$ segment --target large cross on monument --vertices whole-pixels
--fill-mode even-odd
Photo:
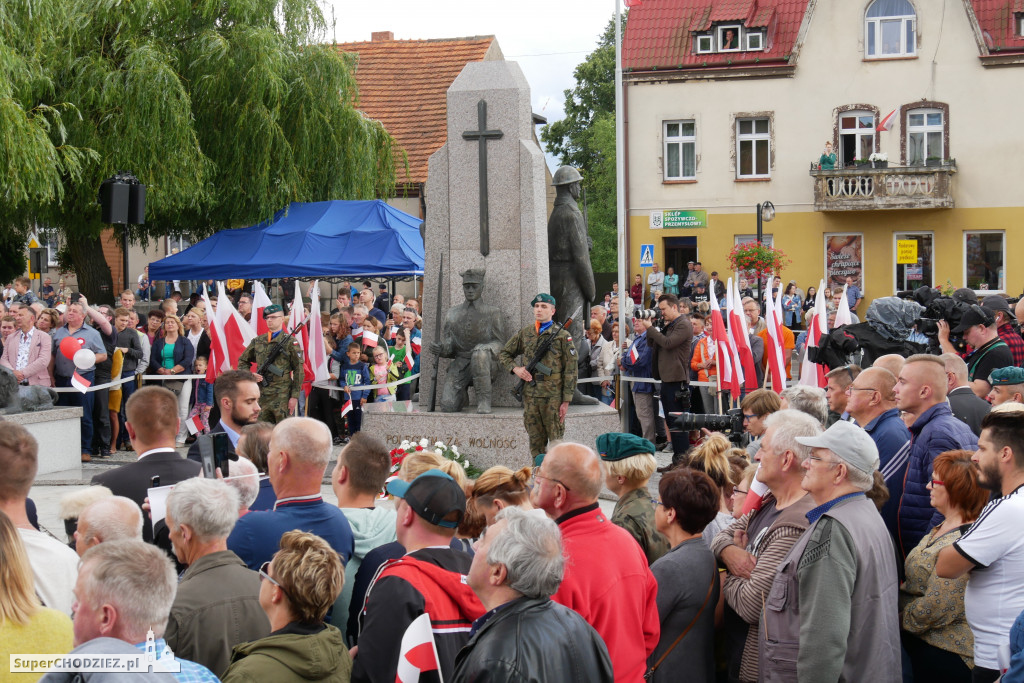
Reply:
[[[487,256],[490,250],[489,239],[489,218],[487,172],[487,139],[497,140],[503,138],[503,132],[499,130],[487,130],[487,104],[484,99],[480,99],[477,104],[478,123],[479,129],[475,131],[467,131],[462,133],[463,138],[467,140],[479,140],[479,198],[480,220],[480,252],[483,256]]]

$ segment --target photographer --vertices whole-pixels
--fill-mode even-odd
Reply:
[[[689,408],[689,392],[688,385],[690,343],[692,336],[692,323],[681,314],[679,300],[675,295],[664,294],[659,297],[658,305],[664,324],[661,330],[654,326],[654,321],[649,319],[636,319],[635,323],[638,333],[645,330],[648,344],[653,347],[653,377],[661,381],[661,398],[666,418],[670,412],[686,412]],[[688,434],[676,430],[671,432],[674,460],[683,456],[689,447]]]
[[[986,308],[973,304],[962,316],[960,324],[951,330],[948,323],[944,320],[937,321],[939,343],[943,352],[952,353],[956,351],[950,341],[950,333],[961,335],[963,340],[975,350],[965,358],[968,368],[971,388],[980,398],[985,398],[992,388],[987,380],[993,370],[1014,365],[1012,353],[1006,343],[1000,339],[997,331],[995,316]]]

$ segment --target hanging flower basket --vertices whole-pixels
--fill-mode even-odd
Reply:
[[[746,242],[734,246],[729,253],[727,258],[734,271],[753,271],[759,273],[768,273],[779,274],[791,261],[784,252],[766,244],[754,242]]]

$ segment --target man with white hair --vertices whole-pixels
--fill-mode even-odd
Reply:
[[[234,488],[239,498],[238,507],[238,517],[242,517],[250,511],[250,507],[256,500],[260,492],[259,472],[254,463],[246,458],[240,456],[237,460],[229,461],[229,477],[223,481]]]
[[[313,418],[297,417],[285,419],[277,425],[272,433],[267,463],[267,471],[277,500],[273,510],[252,512],[239,519],[227,540],[227,546],[241,558],[250,569],[257,570],[274,556],[283,532],[297,529],[318,535],[329,543],[345,563],[352,557],[354,546],[353,534],[344,513],[338,508],[325,502],[321,495],[321,486],[331,453],[332,439],[328,426]]]
[[[472,637],[457,657],[453,679],[457,683],[467,683],[485,678],[506,681],[613,681],[613,674],[607,648],[595,630],[576,612],[552,601],[551,597],[560,585],[565,565],[559,528],[555,522],[532,511],[509,506],[498,513],[496,523],[485,530],[476,545],[474,558],[466,580],[489,612],[474,623]]]
[[[140,508],[131,499],[121,496],[110,496],[92,503],[81,512],[78,518],[77,528],[74,533],[75,549],[80,557],[90,548],[101,543],[116,540],[142,540],[143,519]]]
[[[872,488],[879,460],[876,444],[863,429],[841,420],[819,436],[794,438],[812,451],[802,465],[805,472],[802,485],[817,505],[806,514],[810,525],[781,563],[765,602],[760,643],[760,681],[807,680],[842,680],[898,683],[901,679],[897,571],[890,538],[874,504],[864,494]]]
[[[152,650],[158,658],[167,646],[163,637],[170,609],[176,592],[177,580],[173,565],[164,552],[152,545],[136,540],[120,540],[102,543],[89,549],[83,557],[74,591],[76,598],[74,605],[74,648],[68,657],[88,663],[90,658],[77,658],[73,655],[129,654],[136,655]],[[187,659],[175,656],[174,661],[182,666],[178,675],[133,673],[139,681],[174,681],[217,682],[217,677],[203,666]],[[123,673],[108,674],[96,673],[84,668],[81,672],[49,673],[40,680],[50,683],[69,681],[117,681],[124,677]]]
[[[781,409],[792,409],[805,413],[818,420],[824,429],[828,418],[828,401],[825,393],[821,388],[798,384],[786,388],[780,394]]]
[[[246,568],[241,559],[227,548],[226,540],[238,517],[239,500],[236,491],[224,482],[212,479],[194,478],[176,485],[167,498],[167,523],[174,552],[179,562],[189,568],[182,574],[167,623],[165,638],[176,655],[193,660],[221,675],[229,667],[233,646],[265,637],[271,632],[269,622],[259,602],[260,583],[259,574]]]
[[[778,567],[808,526],[807,513],[815,504],[813,499],[801,486],[804,472],[802,466],[812,450],[795,438],[815,436],[822,432],[822,421],[792,408],[772,413],[765,421],[766,430],[761,438],[761,446],[755,457],[759,464],[758,479],[771,489],[759,508],[748,513],[717,534],[711,544],[712,553],[729,569],[723,589],[727,607],[725,619],[726,641],[731,646],[728,655],[729,679],[734,680],[753,681],[758,679],[758,654],[761,616],[764,596],[768,595]],[[819,388],[822,404],[824,408],[824,397]]]

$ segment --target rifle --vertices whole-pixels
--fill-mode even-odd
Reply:
[[[435,322],[435,338],[440,339],[441,334],[444,322],[442,318],[442,302],[443,252],[439,258],[439,266],[437,282],[437,301]],[[437,390],[439,367],[441,357],[439,354],[435,354],[434,364],[431,371],[431,391],[429,407],[429,412],[435,412],[436,408]]]
[[[545,376],[551,375],[553,371],[540,361],[550,348],[560,331],[570,326],[575,318],[584,310],[580,307],[563,322],[558,324],[557,329],[540,343],[533,357],[525,367],[526,371],[532,375],[538,373]],[[522,402],[522,393],[526,382],[518,377],[512,392],[517,401]],[[533,387],[536,383],[535,377],[528,383]]]
[[[267,359],[257,368],[256,373],[264,378],[258,382],[259,387],[263,388],[269,386],[269,380],[267,376],[267,372],[279,377],[283,376],[284,372],[272,364],[285,348],[284,344],[294,339],[294,334],[301,328],[308,325],[313,317],[310,314],[303,322],[298,325],[291,331],[283,332],[275,344],[271,349]]]

